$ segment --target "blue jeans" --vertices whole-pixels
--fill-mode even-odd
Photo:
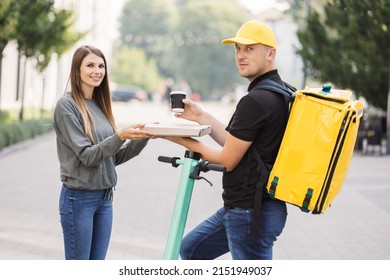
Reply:
[[[188,234],[183,239],[180,251],[181,258],[185,260],[189,260],[214,259],[230,251],[233,260],[271,260],[272,256],[273,245],[277,238],[282,232],[286,222],[287,216],[287,208],[284,202],[268,199],[262,203],[261,228],[261,235],[253,235],[249,233],[251,225],[253,209],[247,209],[237,208],[229,209],[221,208],[213,215],[201,223]]]
[[[65,260],[101,260],[105,259],[111,235],[113,214],[112,203],[112,189],[100,190],[93,191],[87,190],[77,190],[68,188],[63,185],[61,190],[59,202],[59,208],[64,240],[65,256]]]

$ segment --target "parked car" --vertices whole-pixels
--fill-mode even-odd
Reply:
[[[112,101],[117,102],[128,102],[132,100],[145,101],[147,101],[148,97],[147,92],[140,88],[136,86],[112,86],[111,92],[112,100]]]

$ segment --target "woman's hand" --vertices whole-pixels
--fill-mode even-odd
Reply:
[[[143,124],[136,124],[124,128],[118,131],[117,132],[118,137],[123,141],[127,139],[133,140],[148,139],[152,138],[152,139],[156,138],[156,136],[150,132],[142,129],[145,125]]]

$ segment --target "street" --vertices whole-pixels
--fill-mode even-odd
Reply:
[[[301,212],[297,207],[289,206],[289,216],[285,230],[274,246],[274,260],[390,260],[390,185],[390,156],[365,156],[355,153],[343,189],[324,215],[314,215]],[[54,133],[49,133],[0,153],[0,260],[64,260],[62,235],[58,211],[58,198],[61,184],[59,178],[59,165],[57,160]],[[185,151],[182,147],[162,139],[153,139],[139,156],[117,168],[118,182],[114,195],[114,223],[107,260],[155,260],[162,259],[181,170],[170,165],[157,160],[158,155],[183,157]],[[214,184],[210,186],[205,180],[196,181],[187,222],[186,232],[217,209],[222,206],[221,189],[221,173],[211,171],[202,175]],[[118,126],[137,123],[164,122],[181,122],[174,118],[165,105],[153,103],[133,103],[114,103],[114,110]],[[222,121],[227,122],[234,108],[232,105],[204,104],[205,109],[213,111]],[[214,145],[208,136],[203,136],[202,140]],[[220,259],[231,259],[228,254]]]

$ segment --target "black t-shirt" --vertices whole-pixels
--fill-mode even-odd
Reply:
[[[241,98],[237,105],[236,109],[226,129],[230,134],[242,140],[252,142],[251,149],[255,149],[266,164],[273,165],[275,161],[280,145],[287,122],[288,116],[288,105],[285,98],[281,94],[261,89],[252,90],[258,83],[265,79],[270,79],[282,85],[283,83],[276,69],[266,73],[252,81],[248,88],[248,94]],[[235,207],[246,208],[253,208],[256,185],[259,178],[256,169],[257,163],[248,150],[247,152],[235,169],[230,172],[225,172],[223,176],[223,193],[224,207],[229,208]]]

